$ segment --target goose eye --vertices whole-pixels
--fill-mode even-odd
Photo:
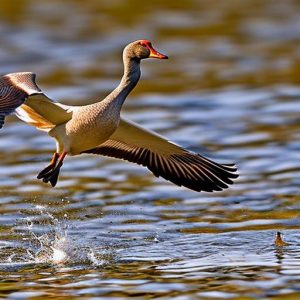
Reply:
[[[139,45],[149,48],[150,47],[151,49],[152,45],[151,42],[143,40],[139,42]]]

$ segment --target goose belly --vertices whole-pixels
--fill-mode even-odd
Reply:
[[[49,132],[49,135],[55,138],[58,143],[63,150],[68,152],[70,156],[71,155],[77,155],[86,150],[94,148],[98,146],[107,140],[114,132],[117,128],[119,120],[105,120],[103,119],[96,122],[80,122],[78,119],[77,122],[69,122],[65,124],[57,126]]]
[[[74,132],[67,132],[67,134],[70,138],[70,151],[72,155],[80,154],[82,151],[94,148],[98,146],[104,142],[109,139],[109,137],[113,134],[117,127],[117,123],[110,123],[110,125],[106,122],[102,124],[100,123],[82,128],[78,131]]]
[[[96,147],[108,140],[117,128],[120,120],[120,116],[119,111],[112,105],[105,105],[105,103],[101,103],[86,106],[73,110],[73,115],[71,120],[64,124],[58,126],[48,133],[57,140],[61,147],[71,155],[76,155],[82,152]]]
[[[113,132],[113,130],[111,133],[99,134],[92,134],[94,135],[89,134],[85,134],[82,136],[77,136],[76,139],[72,139],[70,145],[70,149],[69,151],[71,155],[75,155],[79,154],[85,150],[91,149],[96,147],[103,143],[104,142],[109,139],[109,138]]]

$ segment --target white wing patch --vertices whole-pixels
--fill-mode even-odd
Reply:
[[[38,129],[48,132],[53,128],[58,125],[68,122],[72,117],[72,110],[68,106],[59,104],[59,103],[53,101],[43,94],[38,94],[29,96],[25,103],[16,109],[16,114],[18,118],[27,123],[34,126]]]

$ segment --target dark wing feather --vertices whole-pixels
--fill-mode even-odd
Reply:
[[[184,186],[190,189],[198,192],[203,191],[210,192],[223,190],[233,183],[233,179],[238,177],[237,170],[234,165],[228,164],[219,164],[208,159],[198,154],[187,151],[179,146],[168,141],[153,132],[146,130],[131,122],[121,120],[119,127],[109,140],[97,147],[83,152],[86,153],[98,154],[122,159],[142,165],[146,167],[156,176],[160,176],[180,186]]]
[[[15,109],[22,105],[28,96],[41,93],[41,91],[38,87],[35,82],[35,74],[28,72],[21,73],[14,73],[5,75],[0,78],[0,128],[2,128],[5,120],[5,117],[15,111]]]

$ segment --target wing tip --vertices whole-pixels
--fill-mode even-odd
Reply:
[[[157,177],[161,177],[179,186],[181,186],[197,192],[212,192],[221,191],[228,188],[235,181],[232,181],[240,175],[236,173],[238,168],[233,164],[219,164],[204,157],[190,152],[186,152],[183,154],[172,154],[167,157],[160,156],[156,153],[144,148],[135,148],[116,141],[110,141],[110,144],[105,145],[82,152],[87,153],[99,154],[127,160],[145,166]]]
[[[8,79],[9,83],[19,89],[26,93],[28,96],[36,94],[40,94],[42,93],[41,89],[37,86],[36,81],[36,74],[32,72],[16,72],[14,73],[10,73],[3,76],[3,78]]]

